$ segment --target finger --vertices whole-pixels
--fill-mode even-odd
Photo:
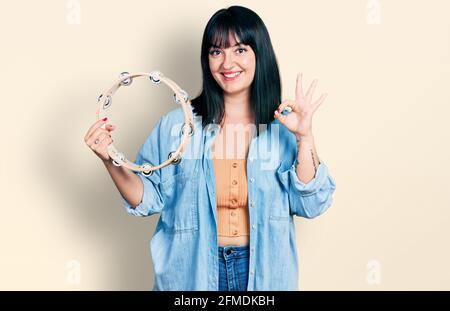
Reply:
[[[91,135],[86,142],[86,144],[90,145],[100,134],[101,133],[107,133],[107,134],[115,130],[116,128],[116,126],[111,124],[106,124],[104,129],[102,128],[97,128]]]
[[[108,145],[112,143],[114,141],[112,137],[110,136],[109,135]]]
[[[107,119],[107,116],[106,118],[97,120],[89,129],[86,135],[85,136],[85,140],[86,142],[89,138],[89,136],[91,136],[96,129],[102,126],[106,123]]]
[[[306,95],[305,96],[305,97],[308,103],[310,101],[313,93],[317,84],[318,80],[316,78],[311,84],[308,90]]]
[[[313,112],[317,110],[317,109],[323,102],[328,95],[328,93],[323,93],[319,99],[315,102],[313,108]]]
[[[101,142],[104,147],[106,147],[112,143],[113,141],[112,137],[110,136],[105,136],[105,137]]]
[[[88,139],[86,142],[86,144],[90,145],[95,139],[99,137],[100,133],[106,133],[110,136],[112,136],[108,134],[111,133],[115,128],[115,126],[110,124],[105,125],[105,129],[100,128],[95,130],[93,134]]]
[[[90,146],[93,144],[96,139],[100,139],[99,140],[103,137],[103,134],[107,134],[106,130],[102,129],[103,128],[98,128],[92,133],[86,142],[87,145]]]
[[[293,111],[295,110],[295,102],[294,102],[290,100],[285,100],[278,106],[277,110],[279,113],[283,113],[282,112],[285,108],[290,107],[292,112]],[[289,112],[289,110],[286,111]]]
[[[107,137],[107,134],[103,133],[101,133],[94,141],[89,144],[90,148],[95,151],[101,148],[102,146],[102,142],[105,137]]]
[[[302,80],[302,73],[298,73],[297,75],[296,88],[296,102],[297,102],[302,98],[303,98]]]
[[[98,151],[106,149],[108,145],[112,142],[112,138],[110,136],[106,135],[96,146],[94,150],[97,151],[98,149]]]
[[[90,146],[92,147],[94,145],[99,145],[94,143],[98,138],[98,142],[100,142],[105,136],[109,136],[110,134],[106,131],[102,129],[97,129],[90,137],[86,143]]]
[[[284,125],[285,121],[287,116],[283,115],[276,110],[274,113],[274,118],[278,120]]]
[[[94,131],[102,126],[107,121],[107,117],[106,119],[100,119],[93,124],[89,129],[86,135],[85,136],[84,140],[87,142],[87,141]]]
[[[116,129],[116,126],[115,125],[107,124],[105,127],[105,129],[109,132],[111,132]]]

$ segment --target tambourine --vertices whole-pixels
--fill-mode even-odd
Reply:
[[[182,155],[186,149],[191,137],[194,133],[194,125],[192,112],[189,106],[191,103],[187,92],[183,90],[173,81],[166,77],[159,71],[153,71],[150,73],[140,72],[136,73],[122,72],[119,79],[113,85],[110,89],[99,96],[97,102],[97,119],[103,118],[107,116],[107,109],[111,107],[112,102],[112,98],[116,91],[122,86],[129,86],[132,82],[134,78],[143,76],[148,77],[155,84],[159,84],[163,82],[173,90],[174,94],[173,98],[176,103],[181,104],[184,112],[184,123],[181,129],[182,138],[178,148],[168,154],[168,159],[159,165],[155,165],[151,163],[143,163],[138,165],[126,159],[123,153],[119,152],[111,142],[107,147],[107,151],[114,166],[123,166],[131,170],[142,172],[143,175],[148,176],[152,174],[156,170],[172,164],[173,165],[179,164],[182,159]],[[103,127],[107,126],[104,123]]]

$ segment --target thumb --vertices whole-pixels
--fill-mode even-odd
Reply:
[[[275,119],[277,119],[284,125],[285,123],[286,115],[284,115],[278,112],[278,110],[275,110],[274,115]]]

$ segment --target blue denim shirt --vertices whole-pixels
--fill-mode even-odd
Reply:
[[[141,203],[134,208],[122,197],[126,211],[133,216],[149,216],[160,212],[160,217],[150,243],[150,247],[155,276],[154,290],[218,290],[218,250],[216,215],[216,189],[214,168],[211,156],[211,143],[218,133],[218,129],[213,126],[202,129],[200,117],[194,114],[195,132],[179,164],[166,166],[147,177],[136,171],[143,183],[144,191]],[[293,216],[313,218],[325,212],[332,203],[332,195],[335,189],[335,183],[322,159],[321,159],[314,179],[305,184],[298,179],[294,166],[297,154],[297,146],[295,136],[277,120],[275,119],[259,137],[254,136],[250,144],[247,161],[248,201],[250,228],[250,248],[248,290],[298,290],[298,269],[295,228]],[[181,129],[184,122],[182,107],[170,111],[161,117],[138,152],[135,160],[137,164],[147,163],[158,165],[167,159],[170,152],[177,149],[182,138]]]

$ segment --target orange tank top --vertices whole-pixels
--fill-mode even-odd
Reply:
[[[218,228],[218,235],[228,237],[249,236],[249,223],[247,197],[248,199],[247,190],[246,159],[219,159],[213,158],[216,181],[217,222]]]
[[[218,243],[220,246],[229,245],[249,245],[250,233],[247,186],[246,161],[247,155],[243,156],[237,151],[238,146],[248,146],[251,137],[246,136],[246,141],[238,140],[233,140],[234,147],[230,150],[224,150],[231,145],[227,143],[226,136],[230,134],[235,135],[233,127],[230,132],[224,125],[219,135],[212,144],[212,155],[216,180],[216,202]],[[224,155],[231,150],[233,156]]]

